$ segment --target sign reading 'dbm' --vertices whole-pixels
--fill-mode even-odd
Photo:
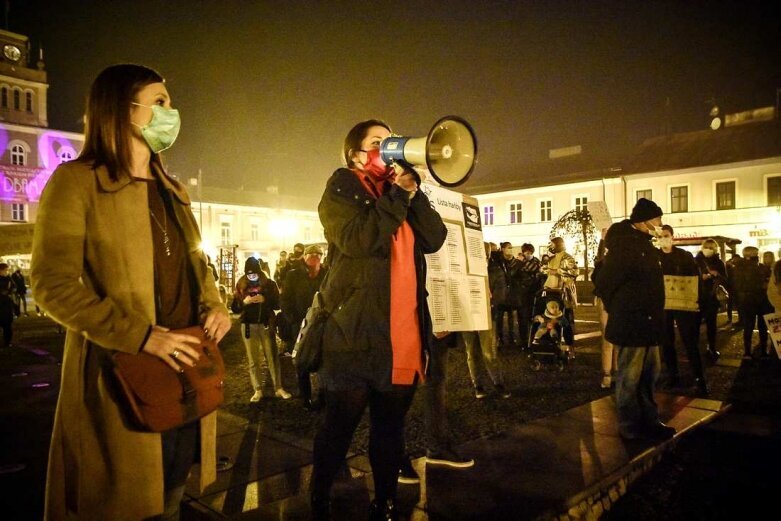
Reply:
[[[37,202],[40,198],[41,193],[51,175],[51,171],[45,169],[24,167],[20,166],[0,166],[0,200],[7,202]]]

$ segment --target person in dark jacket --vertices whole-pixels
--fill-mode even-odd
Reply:
[[[520,264],[513,254],[511,242],[502,242],[500,245],[501,249],[496,256],[496,263],[504,272],[504,281],[506,286],[505,295],[502,303],[497,305],[496,327],[496,339],[499,346],[504,345],[504,317],[507,316],[507,344],[512,345],[516,344],[514,333],[515,329],[516,317],[519,312],[521,301],[520,276],[519,272]]]
[[[528,348],[528,346],[535,294],[541,287],[543,282],[541,268],[541,261],[534,256],[535,249],[533,245],[529,243],[524,243],[521,248],[522,257],[518,262],[518,268],[517,272],[520,297],[519,316],[519,328],[520,344],[522,349]]]
[[[680,377],[675,346],[675,328],[676,324],[685,348],[690,365],[695,378],[695,384],[700,394],[707,394],[708,391],[698,345],[699,339],[699,331],[698,312],[695,301],[692,309],[669,308],[666,302],[664,316],[665,324],[662,348],[662,352],[667,372],[669,386],[673,387],[680,384]],[[660,240],[660,259],[664,276],[689,277],[692,284],[698,287],[699,275],[699,269],[691,253],[673,245],[674,230],[670,225],[663,225]]]
[[[481,400],[487,396],[482,375],[484,369],[491,381],[497,394],[505,399],[512,396],[505,386],[503,366],[504,364],[498,353],[498,343],[496,334],[497,322],[503,318],[496,310],[499,302],[504,302],[509,289],[506,282],[502,251],[491,252],[490,243],[484,243],[488,265],[489,285],[491,292],[491,324],[489,329],[480,331],[465,331],[460,334],[467,357],[467,365],[476,398]]]
[[[14,292],[14,297],[17,316],[21,316],[22,311],[25,316],[29,316],[28,312],[26,299],[27,287],[24,276],[18,267],[11,275],[11,278],[15,285]]]
[[[321,262],[324,251],[317,245],[309,245],[304,252],[304,269],[298,267],[288,272],[285,281],[285,290],[281,295],[281,308],[290,329],[289,334],[293,341],[298,337],[302,322],[306,315],[308,308],[312,305],[313,299],[327,273]],[[298,378],[300,397],[308,409],[319,409],[322,401],[318,399],[312,400],[312,390],[309,372],[300,374]]]
[[[263,270],[260,261],[254,257],[249,257],[245,263],[244,274],[236,284],[235,295],[242,305],[240,318],[245,346],[247,353],[250,378],[254,393],[250,399],[252,403],[260,401],[265,381],[266,373],[270,373],[276,396],[283,399],[290,399],[292,395],[283,388],[274,331],[275,310],[279,309],[279,292],[275,282],[269,278]]]
[[[602,338],[601,343],[601,356],[602,378],[599,386],[603,389],[611,388],[614,384],[613,377],[617,370],[617,351],[614,346],[606,337],[606,327],[608,318],[608,314],[596,285],[594,290],[595,302],[599,314],[600,330]],[[605,243],[607,228],[601,229],[601,237],[598,245],[597,254],[594,263],[594,268],[591,275],[591,281],[595,283],[596,279],[604,261],[607,251]]]
[[[626,439],[643,438],[670,438],[676,431],[660,422],[657,407],[653,395],[655,382],[660,372],[659,348],[664,320],[664,284],[662,271],[657,251],[651,243],[652,236],[660,234],[662,210],[652,201],[640,197],[628,219],[612,225],[607,232],[606,241],[607,254],[596,278],[597,293],[602,298],[608,313],[606,338],[618,348],[618,371],[616,385],[616,398],[620,435]]]
[[[12,279],[8,274],[9,265],[5,263],[0,263],[0,326],[3,330],[3,339],[6,347],[12,347],[11,343],[13,335],[13,324],[15,308],[13,297],[16,288]]]
[[[695,258],[701,274],[700,303],[700,322],[704,321],[706,326],[707,342],[707,351],[713,361],[721,355],[717,349],[717,316],[719,312],[720,304],[716,294],[717,286],[728,287],[726,267],[718,253],[718,244],[712,239],[706,239],[701,246],[701,250]]]
[[[390,128],[380,120],[369,120],[358,124],[350,130],[344,142],[343,159],[348,168],[339,168],[328,181],[318,209],[329,247],[329,275],[321,290],[325,309],[330,313],[323,332],[323,358],[319,376],[326,393],[325,419],[314,441],[311,508],[316,519],[328,518],[330,509],[329,492],[347,451],[354,431],[368,404],[370,411],[369,458],[372,466],[376,496],[371,505],[370,519],[397,519],[395,501],[398,473],[404,457],[404,418],[413,398],[416,383],[423,377],[426,356],[433,336],[425,289],[426,254],[438,251],[446,240],[446,227],[424,193],[418,189],[419,176],[413,171],[387,167],[379,157],[379,144],[390,135]]]
[[[753,331],[756,324],[759,335],[759,345],[756,352],[757,356],[768,357],[768,331],[763,315],[775,312],[767,296],[767,291],[771,276],[770,268],[758,262],[759,250],[755,247],[744,247],[743,252],[744,260],[735,267],[734,287],[737,294],[736,298],[739,312],[743,326],[744,359],[750,359],[752,355],[751,346]]]
[[[736,304],[734,286],[734,269],[742,260],[741,256],[736,252],[732,251],[732,256],[729,260],[725,262],[725,268],[727,276],[727,284],[726,288],[729,292],[729,296],[727,304],[727,320],[730,325],[740,321],[739,317],[734,321],[734,316],[736,313]]]

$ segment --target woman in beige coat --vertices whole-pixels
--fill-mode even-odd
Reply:
[[[163,79],[156,72],[138,65],[116,65],[103,70],[93,83],[87,102],[85,147],[77,160],[63,164],[54,172],[43,193],[35,229],[31,271],[32,286],[40,306],[67,329],[62,367],[61,390],[55,415],[47,478],[46,519],[137,520],[158,516],[162,519],[176,519],[189,468],[197,457],[197,444],[200,439],[201,486],[215,479],[215,414],[161,434],[133,430],[117,401],[111,378],[111,354],[116,351],[145,352],[163,359],[175,371],[182,364],[194,365],[196,338],[169,331],[201,323],[208,334],[220,341],[231,325],[200,246],[200,238],[185,189],[164,172],[158,153],[171,145],[179,129],[178,113],[173,109]]]

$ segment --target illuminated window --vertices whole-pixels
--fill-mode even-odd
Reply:
[[[510,224],[517,224],[522,223],[522,203],[510,203]]]
[[[0,89],[0,105],[3,109],[7,109],[8,107],[8,87],[4,86]]]
[[[12,203],[11,208],[11,220],[14,221],[22,221],[22,222],[26,221],[26,204],[20,203]]]
[[[26,159],[27,155],[25,150],[22,145],[16,144],[11,147],[10,157],[12,165],[17,165],[22,166],[26,165]]]
[[[575,197],[575,207],[574,209],[578,212],[587,210],[587,207],[588,197],[586,196]]]
[[[484,210],[484,218],[483,220],[485,225],[493,225],[494,223],[494,207],[492,206],[485,206],[483,210]]]
[[[636,200],[638,200],[642,198],[644,198],[648,200],[652,200],[652,190],[650,189],[644,189],[642,190],[637,190],[636,193]]]
[[[26,110],[29,114],[33,112],[33,94],[30,90],[25,93],[25,102]]]
[[[231,222],[221,222],[221,244],[224,246],[228,246],[232,244]]]
[[[681,213],[688,212],[688,186],[678,186],[676,187],[671,187],[670,191],[671,205],[671,213]]]
[[[735,181],[729,181],[725,182],[720,182],[716,183],[716,206],[717,210],[733,209],[736,207],[735,198],[736,185]]]
[[[304,241],[307,242],[311,241],[311,230],[309,227],[305,227],[304,232]]]
[[[250,240],[253,241],[258,241],[259,239],[259,227],[258,223],[251,223],[250,228]]]
[[[767,177],[767,206],[781,206],[781,176]]]
[[[540,202],[540,222],[548,222],[552,221],[552,200],[544,200]]]
[[[13,108],[16,110],[21,110],[21,90],[19,89],[14,89],[13,94]]]

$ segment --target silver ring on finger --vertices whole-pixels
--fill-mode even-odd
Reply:
[[[180,351],[178,349],[174,349],[170,356],[174,358],[174,359],[178,359],[179,355],[180,355]]]

